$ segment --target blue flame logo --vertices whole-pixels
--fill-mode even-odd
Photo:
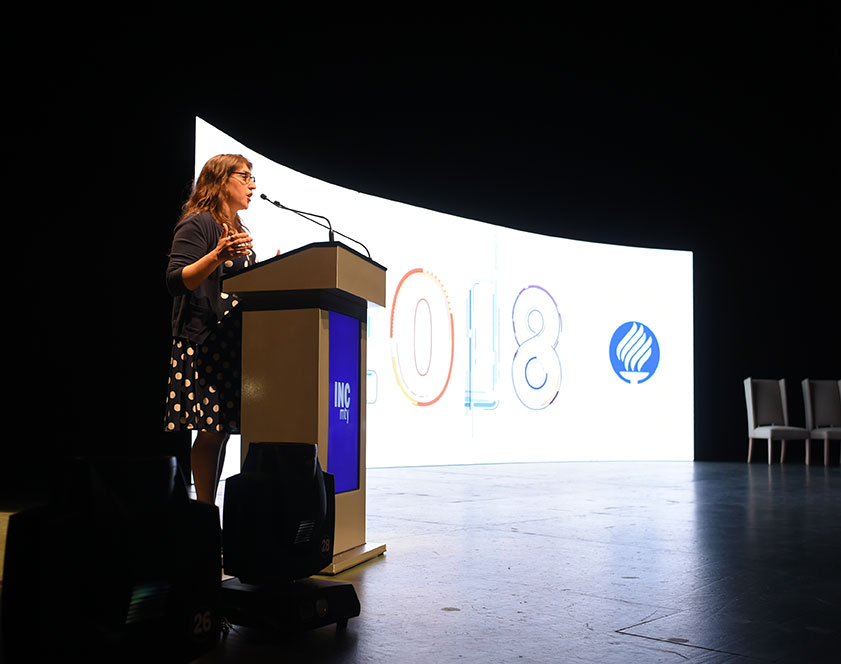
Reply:
[[[660,355],[659,343],[651,330],[640,322],[630,321],[620,326],[614,333],[610,343],[610,358],[612,366],[617,375],[624,381],[633,384],[642,383],[650,379],[659,365]]]

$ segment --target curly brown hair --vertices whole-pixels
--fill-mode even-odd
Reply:
[[[220,154],[209,159],[203,167],[192,189],[191,195],[182,207],[182,212],[179,221],[195,215],[201,212],[209,212],[219,226],[226,222],[234,232],[241,232],[246,230],[237,214],[233,220],[226,219],[224,214],[225,186],[231,174],[246,167],[251,171],[252,163],[242,155],[236,154]]]

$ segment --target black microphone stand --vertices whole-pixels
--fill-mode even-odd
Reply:
[[[312,222],[329,230],[329,241],[334,243],[334,232],[331,223],[326,217],[312,213],[304,212],[287,207],[277,201],[270,200],[265,194],[261,194],[260,197],[270,203],[281,209],[292,212]],[[312,217],[317,217],[326,221],[326,225],[311,218]]]
[[[370,252],[366,246],[357,240],[346,235],[338,231],[334,231],[328,218],[314,213],[306,212],[290,208],[276,201],[272,201],[264,194],[260,194],[261,198],[281,209],[292,212],[318,225],[328,229],[330,243],[335,242],[334,235],[337,234],[348,239],[357,244],[363,247],[368,255],[369,260],[371,257]],[[316,217],[322,219],[328,223],[326,225],[310,217]]]

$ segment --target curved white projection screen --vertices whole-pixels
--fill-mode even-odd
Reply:
[[[328,237],[327,230],[258,198],[261,193],[283,205],[329,218],[335,230],[366,245],[373,260],[387,268],[387,307],[369,307],[367,370],[367,458],[369,467],[547,461],[686,460],[693,459],[693,289],[691,252],[637,248],[576,241],[522,232],[364,195],[301,174],[265,158],[197,118],[196,141],[196,174],[209,157],[222,153],[241,153],[251,160],[258,187],[249,209],[240,214],[253,235],[258,261]],[[338,235],[336,239],[365,254],[364,248]]]

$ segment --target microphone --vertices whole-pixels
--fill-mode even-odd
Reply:
[[[330,222],[326,217],[314,213],[306,212],[290,208],[276,201],[271,200],[262,192],[259,197],[281,209],[292,212],[324,228],[328,228],[329,232],[329,241],[334,243],[334,234],[340,235],[363,247],[367,254],[369,259],[371,259],[371,254],[367,247],[359,241],[344,234],[338,231],[334,231]],[[316,217],[327,222],[326,225],[310,217]]]
[[[334,243],[334,232],[331,223],[326,217],[312,213],[304,212],[290,208],[276,201],[271,201],[264,193],[260,193],[260,197],[270,203],[281,209],[287,210],[305,218],[312,222],[329,230],[329,241]],[[309,217],[317,217],[326,221],[327,225],[321,223]]]

